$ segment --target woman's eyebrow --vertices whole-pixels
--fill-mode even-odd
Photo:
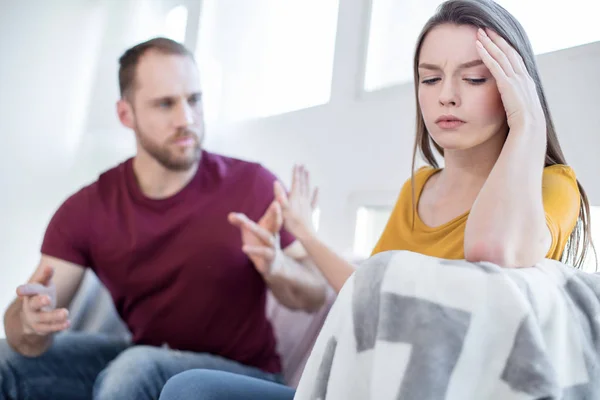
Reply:
[[[478,66],[483,64],[483,61],[480,59],[476,59],[478,60],[474,60],[464,63],[460,64],[457,69],[464,69],[473,67]],[[433,64],[427,63],[422,63],[420,64],[419,64],[418,68],[423,69],[425,69],[437,71],[441,71],[441,67],[438,66]]]

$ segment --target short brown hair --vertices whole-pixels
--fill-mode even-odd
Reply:
[[[126,51],[119,59],[119,85],[121,98],[131,93],[135,83],[135,75],[137,66],[141,57],[149,50],[155,50],[163,54],[187,56],[194,60],[194,56],[185,46],[180,43],[170,39],[162,37],[157,37],[136,45]]]

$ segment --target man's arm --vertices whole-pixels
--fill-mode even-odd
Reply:
[[[39,265],[27,284],[17,288],[17,297],[5,312],[4,319],[4,326],[8,343],[14,350],[23,355],[33,357],[41,355],[50,347],[54,333],[67,329],[69,325],[67,308],[70,304],[83,279],[85,269],[75,264],[49,256],[42,255]]]
[[[244,214],[232,212],[229,216],[229,222],[241,229],[243,246],[242,250],[250,259],[259,273],[260,273],[278,301],[288,308],[296,310],[315,311],[326,301],[326,285],[325,280],[309,258],[305,250],[297,240],[282,250],[279,237],[282,224],[281,208],[278,202],[274,201],[259,221],[255,223]]]
[[[282,207],[275,198],[261,217],[256,223],[243,214],[233,212],[228,216],[229,222],[240,228],[243,246],[242,250],[250,259],[267,284],[278,301],[285,306],[295,310],[316,311],[325,303],[327,294],[327,286],[326,281],[309,256],[302,244],[293,237],[293,233],[282,231],[283,223]],[[265,169],[261,169],[257,177],[257,193],[265,193],[269,190],[274,190],[274,183],[278,181],[275,176]],[[311,204],[316,205],[316,190]],[[296,185],[292,184],[292,192],[296,193]]]

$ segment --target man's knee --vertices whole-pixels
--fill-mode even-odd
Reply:
[[[14,358],[15,354],[5,339],[0,339],[0,387],[2,387],[3,377],[5,377],[9,370],[8,366]]]
[[[24,357],[12,349],[5,339],[0,339],[0,400],[17,397],[17,386],[18,378],[15,374],[23,368],[22,361]]]
[[[208,392],[205,390],[200,391],[202,385],[210,382],[210,380],[203,379],[203,374],[215,372],[208,370],[191,370],[176,375],[168,381],[162,390],[160,400],[171,400],[187,398],[193,399],[195,394],[201,393],[204,395]],[[211,397],[203,397],[208,399]]]
[[[0,370],[2,370],[6,368],[6,364],[12,359],[14,358],[17,353],[14,352],[5,339],[0,339]],[[0,377],[2,376],[0,373]]]
[[[161,377],[158,360],[162,349],[151,346],[134,346],[124,351],[103,370],[98,376],[94,385],[94,399],[101,400],[107,399],[134,398],[154,398],[151,393],[159,393],[164,383],[165,378]]]
[[[220,400],[229,399],[241,390],[234,386],[239,386],[239,380],[247,379],[247,377],[216,370],[210,370],[196,369],[183,372],[171,378],[166,384],[162,390],[160,400],[166,400],[189,399],[202,398],[202,400]]]

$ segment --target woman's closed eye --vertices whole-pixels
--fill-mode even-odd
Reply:
[[[480,85],[486,82],[488,80],[485,78],[465,78],[464,80],[471,84],[476,85]]]
[[[437,77],[433,78],[427,78],[422,80],[421,83],[428,85],[432,85],[441,80],[441,78]]]
[[[488,80],[485,78],[464,78],[463,80],[473,85],[479,85],[483,84]],[[428,85],[432,85],[440,81],[442,79],[438,77],[434,77],[436,78],[427,78],[422,80],[421,83],[424,84]]]

